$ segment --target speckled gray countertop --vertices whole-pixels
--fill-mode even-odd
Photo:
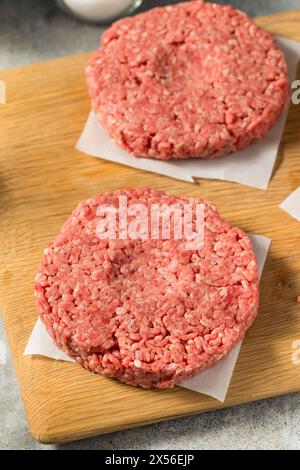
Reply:
[[[5,343],[4,332],[0,321],[0,414],[1,418],[0,437],[0,449],[148,449],[194,449],[300,449],[300,394],[290,395],[185,418],[169,421],[60,446],[44,446],[36,442],[29,433],[17,384],[8,351],[4,360],[2,348]],[[52,0],[2,0],[0,4],[0,80],[1,69],[44,60],[52,57],[68,55],[97,48],[102,29],[97,26],[91,26],[72,19],[60,11]],[[262,15],[291,8],[300,8],[300,0],[231,0],[232,4],[245,10],[251,15]],[[143,8],[161,4],[176,3],[176,1],[146,1]]]

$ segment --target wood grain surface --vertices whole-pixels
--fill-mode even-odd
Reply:
[[[213,399],[179,387],[169,390],[142,390],[91,373],[74,364],[56,361],[42,357],[23,357],[22,353],[36,320],[36,309],[33,294],[33,281],[37,265],[45,247],[57,233],[71,211],[80,201],[97,193],[127,187],[151,187],[165,190],[173,194],[202,197],[211,200],[224,216],[247,231],[271,237],[273,242],[261,281],[261,304],[258,319],[246,335],[230,387],[225,407],[249,401],[300,390],[300,367],[292,363],[292,342],[300,338],[300,304],[294,300],[300,293],[300,224],[278,208],[279,203],[300,184],[300,105],[291,107],[287,124],[280,148],[273,177],[268,191],[262,191],[236,184],[210,180],[201,180],[195,185],[178,181],[89,157],[75,150],[74,145],[84,125],[90,106],[82,71],[89,54],[85,54],[24,67],[0,73],[0,78],[6,82],[7,104],[0,107],[0,303],[3,310],[4,322],[32,434],[42,442],[58,443],[217,408],[223,405]],[[273,33],[300,40],[300,10],[257,19],[257,23]]]

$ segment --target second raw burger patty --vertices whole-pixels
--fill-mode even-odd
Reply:
[[[118,145],[137,157],[145,156],[160,159],[199,157],[203,158],[216,157],[238,150],[263,137],[279,117],[287,102],[289,92],[286,60],[277,47],[274,38],[254,24],[247,15],[229,6],[197,2],[188,2],[162,8],[156,8],[148,12],[116,22],[102,37],[102,46],[92,58],[86,72],[88,86],[94,110],[103,126]]]
[[[90,370],[135,385],[164,388],[169,387],[208,368],[225,356],[243,337],[246,330],[256,318],[258,303],[258,289],[257,264],[250,240],[242,230],[233,226],[221,217],[213,206],[207,202],[190,198],[171,196],[159,191],[131,189],[100,195],[79,204],[65,224],[60,233],[45,251],[36,278],[35,289],[39,315],[58,347]],[[100,240],[95,231],[102,216],[96,214],[97,208],[104,203],[119,207],[119,196],[128,196],[128,208],[137,203],[143,204],[149,209],[154,204],[178,205],[204,203],[204,246],[198,250],[183,250],[183,240],[168,239],[148,240]]]

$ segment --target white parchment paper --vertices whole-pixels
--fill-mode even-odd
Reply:
[[[286,212],[297,220],[300,221],[300,187],[292,193],[281,203],[279,207],[286,211]]]
[[[144,170],[157,173],[189,182],[194,182],[194,178],[204,178],[231,181],[262,189],[267,189],[271,177],[287,115],[287,110],[277,123],[270,131],[264,139],[243,150],[221,158],[208,160],[192,159],[177,161],[162,161],[145,158],[135,158],[115,144],[100,125],[94,113],[90,113],[83,131],[76,146],[77,149],[89,155]],[[295,80],[297,65],[300,58],[300,43],[283,38],[277,38],[278,44],[285,54],[288,64],[290,81]]]
[[[181,383],[180,386],[201,393],[211,396],[222,402],[224,401],[226,396],[235,365],[242,343],[234,347],[227,357],[208,370],[203,372],[192,378]],[[56,347],[41,320],[38,320],[33,330],[23,355],[42,355],[53,359],[74,362],[74,360],[70,358]],[[259,269],[259,277],[261,276],[270,245],[271,240],[265,237],[256,235],[249,235],[252,241],[255,253],[257,258]]]

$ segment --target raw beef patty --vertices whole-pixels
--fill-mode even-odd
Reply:
[[[148,189],[138,190],[130,189],[96,196],[79,204],[54,240],[45,251],[36,276],[35,290],[39,315],[57,346],[89,370],[111,377],[115,377],[131,385],[162,388],[169,387],[210,367],[226,355],[243,337],[246,330],[256,318],[258,303],[258,285],[257,264],[250,240],[242,230],[233,226],[219,215],[216,209],[208,202],[184,197],[169,196],[163,192]],[[154,204],[178,205],[191,204],[194,209],[197,204],[204,204],[204,245],[199,249],[187,250],[184,240],[175,239],[173,230],[169,239],[160,236],[155,239],[101,239],[97,236],[99,223],[104,220],[96,209],[104,203],[119,208],[119,196],[128,196],[128,208],[137,203],[149,208]],[[193,225],[195,220],[195,213],[193,209]]]
[[[203,2],[188,2],[161,8],[156,8],[145,13],[118,21],[102,35],[102,46],[91,59],[86,71],[87,81],[93,108],[101,124],[118,145],[137,157],[150,157],[162,159],[199,157],[203,158],[216,157],[238,150],[263,137],[278,118],[286,105],[289,93],[286,61],[281,51],[277,48],[274,38],[254,24],[247,15],[232,7]]]

